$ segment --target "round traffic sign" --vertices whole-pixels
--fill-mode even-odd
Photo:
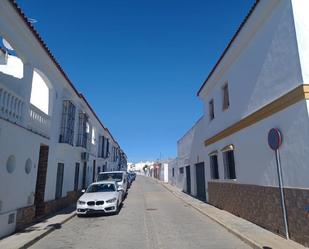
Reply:
[[[276,150],[281,146],[282,142],[282,135],[279,129],[277,128],[273,128],[269,131],[268,136],[268,143],[270,147],[272,150]]]

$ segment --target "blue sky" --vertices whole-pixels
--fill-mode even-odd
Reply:
[[[129,161],[152,160],[159,158],[175,157],[177,152],[177,141],[194,123],[202,114],[202,102],[196,97],[196,93],[222,52],[253,4],[254,0],[176,0],[119,0],[107,1],[91,0],[87,1],[65,0],[42,1],[32,0],[17,0],[19,4],[28,17],[38,20],[34,25],[74,84],[86,97],[104,123],[127,154]]]

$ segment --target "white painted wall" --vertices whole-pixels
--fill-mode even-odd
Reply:
[[[290,1],[275,0],[271,1],[262,1],[257,5],[256,9],[242,30],[215,72],[206,85],[200,95],[204,103],[204,111],[207,122],[206,138],[209,137],[257,110],[303,83],[299,59],[292,9]],[[222,111],[222,87],[227,81],[229,85],[230,109]],[[208,104],[211,99],[214,99],[215,105],[215,120],[209,121],[208,114]]]
[[[19,208],[33,205],[37,171],[40,143],[47,143],[47,140],[24,129],[16,129],[16,126],[0,119],[0,166],[0,200],[2,203],[0,213],[5,213]],[[15,169],[12,173],[8,173],[6,166],[9,155],[14,155],[16,159],[16,165]],[[32,160],[32,169],[28,175],[25,171],[25,164],[28,158]]]
[[[234,152],[237,178],[237,182],[247,184],[254,184],[268,186],[278,186],[277,175],[274,153],[269,149],[267,142],[267,135],[270,128],[277,127],[281,129],[285,140],[280,150],[283,171],[284,183],[285,187],[309,188],[308,175],[309,171],[307,158],[308,152],[308,103],[304,100],[274,115],[206,147],[204,145],[204,141],[295,88],[304,83],[308,83],[308,25],[308,18],[306,13],[308,1],[298,0],[289,1],[277,0],[270,1],[262,0],[257,6],[255,10],[237,37],[221,62],[200,93],[200,97],[204,103],[204,117],[197,122],[178,142],[178,153],[177,168],[190,165],[191,171],[191,194],[196,195],[196,188],[195,163],[204,162],[206,180],[210,181],[209,153],[215,150],[219,150],[218,157],[220,179],[224,179],[224,168],[222,154],[220,150],[227,145],[232,144],[236,147]],[[222,111],[223,96],[222,87],[227,81],[229,86],[230,108]],[[170,178],[170,182],[185,190],[185,175],[179,175],[178,169],[176,179]],[[209,117],[208,102],[214,98],[215,108],[215,119],[210,122]]]
[[[201,97],[205,105],[205,122],[204,129],[201,133],[204,140],[211,137],[220,131],[288,92],[303,83],[298,50],[303,56],[307,53],[306,46],[302,44],[298,47],[294,24],[295,18],[298,38],[304,42],[308,24],[303,12],[299,13],[301,8],[306,6],[304,1],[293,1],[294,13],[290,1],[281,1],[261,1],[225,57],[214,75],[210,79],[203,91]],[[282,147],[282,157],[284,172],[286,186],[295,187],[309,187],[308,182],[304,176],[308,171],[306,156],[302,153],[306,150],[306,141],[308,121],[307,107],[304,100],[256,124],[203,149],[206,155],[214,150],[219,150],[229,144],[235,144],[235,158],[238,182],[244,183],[273,186],[277,185],[277,176],[274,155],[269,149],[267,143],[267,131],[273,127],[281,127],[285,137],[285,143]],[[222,111],[222,87],[225,82],[229,83],[230,103],[230,109]],[[215,102],[215,119],[210,122],[208,111],[208,101],[213,98]],[[223,161],[222,156],[219,152],[220,175],[223,176]],[[209,180],[210,171],[208,166],[206,175]],[[291,165],[300,170],[290,170]],[[198,151],[200,147],[196,146],[194,151]],[[293,19],[293,13],[297,15]]]
[[[167,184],[169,177],[169,164],[167,163],[163,163],[163,171],[164,169],[163,178],[164,182],[166,182]]]
[[[308,83],[309,81],[309,18],[308,13],[309,5],[309,1],[305,0],[292,0],[294,19],[296,33],[297,39],[297,45],[298,49],[301,68],[302,72],[303,82]]]
[[[81,160],[81,153],[86,151],[91,155],[87,164],[87,180],[88,184],[92,182],[93,170],[93,161],[96,160],[96,168],[108,162],[108,169],[115,169],[119,162],[111,162],[111,158],[103,159],[98,157],[98,140],[99,135],[109,136],[111,146],[120,147],[102,125],[87,104],[73,88],[52,61],[9,1],[0,1],[0,37],[4,37],[12,46],[20,59],[9,56],[8,67],[0,64],[0,90],[4,89],[17,96],[23,100],[22,118],[18,122],[18,126],[2,119],[4,114],[0,111],[0,165],[4,166],[0,168],[0,237],[15,229],[15,224],[9,225],[4,222],[7,213],[15,212],[20,208],[33,205],[40,145],[49,145],[49,152],[45,196],[45,201],[54,200],[55,196],[57,167],[58,163],[64,163],[64,175],[62,197],[66,196],[68,192],[74,189],[75,165],[76,161],[80,163],[79,178],[79,184],[81,188],[82,180],[83,164]],[[59,137],[63,100],[71,100],[76,107],[74,146],[59,143]],[[89,123],[94,129],[94,136],[90,148],[86,149],[75,146],[78,132],[78,113],[80,109],[89,115]],[[29,131],[32,127],[30,121],[30,102],[41,108],[42,112],[50,121],[50,125],[48,129],[48,139]],[[16,170],[12,173],[7,173],[6,164],[9,155],[14,155],[16,159]],[[30,174],[25,174],[25,161],[30,158],[33,164]],[[40,73],[48,87],[40,88],[41,79],[34,71]]]
[[[187,191],[186,180],[186,166],[190,166],[191,186],[191,194],[196,196],[196,175],[195,164],[200,163],[198,162],[203,162],[207,159],[207,155],[205,153],[204,141],[205,123],[205,118],[201,117],[194,125],[177,143],[177,149],[178,153],[177,162],[177,169],[175,169],[175,175],[177,171],[177,177],[176,184],[181,190]],[[182,174],[179,173],[179,168],[184,167],[184,173]],[[205,164],[205,175],[207,170]]]
[[[8,55],[7,62],[6,64],[0,64],[0,72],[10,75],[19,79],[21,79],[23,76],[23,62],[17,57],[12,55]],[[1,40],[0,43],[1,45]]]
[[[275,155],[273,151],[269,148],[267,141],[268,132],[271,128],[276,127],[280,129],[283,135],[283,143],[280,149],[280,153],[283,175],[284,186],[288,187],[303,188],[309,188],[308,176],[309,172],[308,161],[308,157],[309,149],[308,145],[309,133],[307,104],[306,101],[301,101],[274,115],[213,144],[205,148],[206,154],[214,150],[219,150],[218,157],[220,180],[224,175],[224,168],[222,154],[220,151],[225,145],[233,144],[235,147],[234,153],[237,179],[236,182],[247,184],[253,184],[267,186],[278,186],[276,166]],[[210,172],[208,166],[208,178],[209,179]]]

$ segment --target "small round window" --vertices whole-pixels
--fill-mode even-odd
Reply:
[[[15,169],[16,165],[16,160],[14,155],[10,155],[8,159],[6,165],[8,173],[13,173]]]
[[[27,160],[25,164],[25,171],[28,175],[31,171],[32,169],[32,163],[31,159],[27,159]]]

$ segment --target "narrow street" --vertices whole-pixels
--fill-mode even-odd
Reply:
[[[131,188],[120,212],[118,215],[89,217],[81,218],[75,217],[41,240],[32,246],[31,249],[80,248],[108,248],[112,249],[121,248],[131,249],[144,248],[172,248],[183,249],[188,248],[192,249],[197,248],[230,248],[250,248],[239,239],[211,220],[201,214],[175,197],[162,186],[151,179],[142,176],[138,176]]]

